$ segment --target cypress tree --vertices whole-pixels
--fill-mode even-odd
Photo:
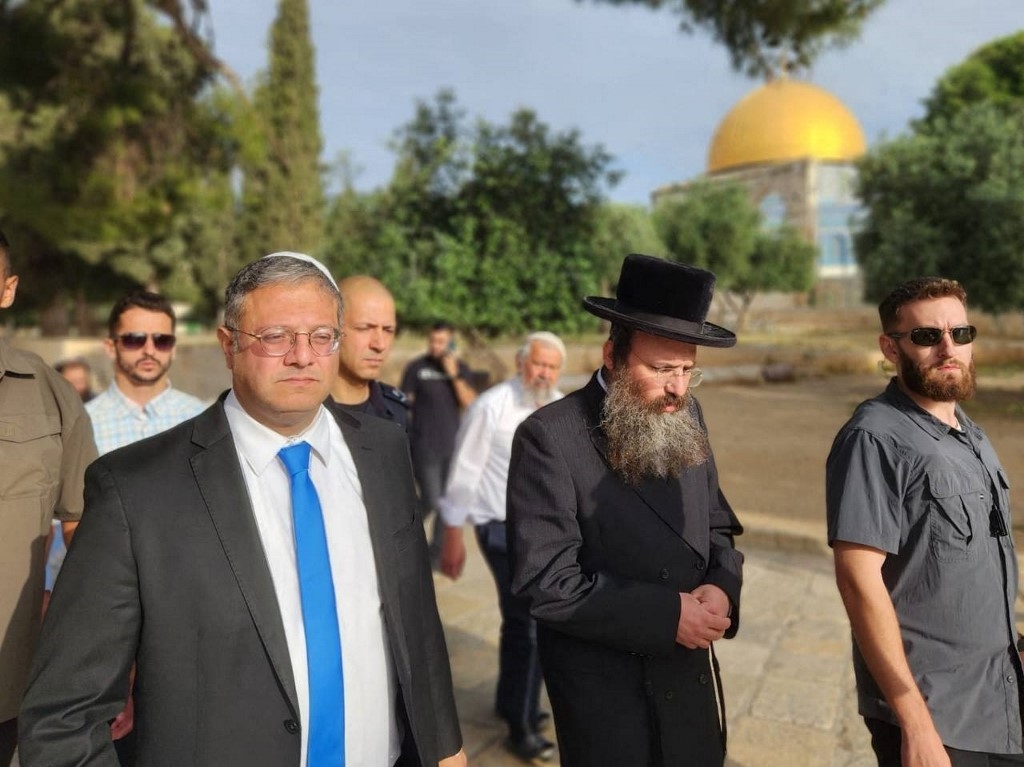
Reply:
[[[320,158],[322,143],[319,125],[318,90],[315,77],[314,50],[311,38],[309,0],[280,0],[277,15],[270,32],[270,66],[254,94],[253,105],[258,137],[257,145],[245,170],[243,203],[244,210],[241,248],[249,258],[278,250],[316,251],[322,242],[324,195]]]

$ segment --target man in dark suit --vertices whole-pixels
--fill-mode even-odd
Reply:
[[[307,256],[286,253],[269,256],[244,267],[227,288],[224,325],[217,332],[232,378],[232,389],[204,413],[166,432],[103,456],[88,469],[84,518],[52,598],[36,662],[21,713],[21,759],[24,767],[116,763],[108,723],[124,704],[133,662],[138,765],[253,767],[364,765],[465,765],[448,664],[404,434],[391,423],[342,413],[327,397],[337,372],[341,299],[330,275]],[[295,449],[305,453],[300,469],[291,464]],[[313,537],[320,545],[313,553],[305,543]],[[314,563],[322,577],[308,577]]]
[[[711,272],[646,256],[630,255],[623,264],[616,299],[586,297],[585,309],[613,323],[603,350],[603,366],[585,388],[543,408],[524,421],[514,439],[508,486],[509,545],[513,563],[513,590],[527,599],[538,625],[539,654],[554,715],[562,767],[720,765],[725,761],[724,712],[712,642],[737,632],[743,556],[732,545],[741,528],[721,490],[699,403],[687,392],[701,380],[695,364],[697,346],[733,346],[735,335],[705,320],[715,285]]]

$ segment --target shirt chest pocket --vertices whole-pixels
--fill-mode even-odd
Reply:
[[[978,541],[989,532],[989,514],[992,503],[982,477],[949,473],[927,474],[926,481],[926,490],[928,497],[928,520],[930,549],[939,560],[954,561],[969,559],[979,550]]]
[[[59,416],[40,413],[8,416],[0,420],[0,462],[3,466],[2,483],[0,487],[0,498],[5,517],[5,527],[11,525],[13,517],[23,517],[25,522],[38,527],[42,534],[48,531],[53,512],[60,490],[60,474],[62,454],[61,425]]]

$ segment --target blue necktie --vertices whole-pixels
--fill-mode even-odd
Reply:
[[[322,513],[316,490],[309,475],[310,445],[305,441],[281,449],[278,455],[290,475],[293,521],[307,657],[309,693],[309,727],[307,743],[307,767],[345,767],[345,726],[344,693],[341,642],[330,561]]]

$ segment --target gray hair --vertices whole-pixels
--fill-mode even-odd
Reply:
[[[255,261],[242,268],[230,282],[225,292],[224,325],[231,327],[238,327],[244,309],[245,301],[248,295],[259,288],[277,285],[297,285],[307,282],[313,282],[337,303],[337,326],[341,327],[342,305],[342,298],[329,274],[318,263],[311,260],[301,259],[291,255],[275,254]]]
[[[551,347],[560,353],[562,363],[564,364],[566,360],[566,348],[562,340],[556,334],[546,331],[539,331],[528,334],[525,339],[523,345],[516,351],[516,361],[522,361],[527,357],[533,344],[537,343]]]

